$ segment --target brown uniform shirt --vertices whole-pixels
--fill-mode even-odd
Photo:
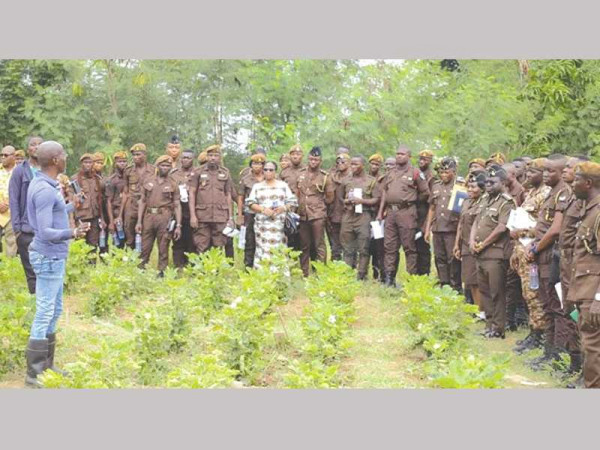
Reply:
[[[380,196],[379,191],[376,187],[377,180],[373,177],[365,173],[364,173],[359,177],[352,176],[345,177],[341,185],[343,193],[343,199],[348,199],[352,190],[356,188],[362,189],[362,195],[364,199],[377,198]],[[371,206],[363,205],[363,212],[372,212],[377,210],[378,205]],[[349,204],[344,204],[344,208],[346,212],[354,213],[355,205]]]
[[[567,300],[573,302],[590,302],[594,300],[600,286],[600,195],[582,207],[582,215],[581,223],[577,231],[573,256],[574,258],[574,272],[572,276]]]
[[[195,171],[190,182],[190,186],[196,189],[195,208],[198,222],[205,223],[221,223],[229,221],[228,197],[231,197],[232,193],[231,189],[232,183],[229,170],[221,166],[214,170],[209,170],[208,165],[203,165]]]
[[[517,181],[516,182],[516,179],[511,188],[507,188],[508,194],[512,197],[516,204],[516,206],[521,206],[524,201],[525,197],[525,190],[521,184]]]
[[[79,173],[70,178],[73,180],[77,180],[85,196],[83,202],[76,208],[75,215],[78,219],[85,220],[89,220],[101,217],[104,197],[104,183],[99,175],[95,174],[90,177],[86,177],[82,174]]]
[[[124,172],[125,185],[128,187],[128,201],[126,207],[126,209],[132,213],[137,213],[138,209],[138,205],[142,192],[142,186],[146,178],[155,175],[156,169],[152,164],[146,163],[139,175],[135,165],[128,166]]]
[[[330,176],[335,188],[335,197],[333,203],[329,207],[328,215],[329,219],[332,223],[341,223],[344,210],[344,188],[343,184],[347,179],[351,177],[351,173],[349,169],[344,175],[340,171],[335,171],[328,175]]]
[[[418,226],[420,228],[424,228],[428,213],[429,207],[428,197],[423,200],[417,200]],[[435,178],[432,169],[428,169],[421,172],[425,178],[430,192],[432,191]]]
[[[297,181],[296,188],[292,189],[297,196],[299,205],[298,212],[300,216],[300,220],[307,221],[325,218],[327,215],[327,205],[333,201],[335,193],[335,187],[329,175],[323,170],[312,171],[307,168],[305,168],[300,171]]]
[[[486,201],[486,196],[483,195],[474,201],[469,198],[464,201],[460,215],[459,223],[461,227],[461,232],[459,238],[459,246],[461,255],[470,255],[471,253],[469,245],[470,236],[473,224],[480,211],[481,207]]]
[[[460,214],[448,209],[448,205],[451,197],[453,188],[455,183],[452,182],[445,184],[440,181],[435,181],[431,194],[430,202],[434,207],[434,215],[432,221],[432,232],[454,232],[457,230]]]
[[[259,180],[251,170],[249,170],[240,178],[238,191],[240,196],[242,196],[245,201],[249,196],[253,186],[257,183],[263,180]],[[244,213],[252,213],[247,207],[248,206],[244,206]]]
[[[475,243],[483,242],[493,231],[497,227],[499,223],[506,225],[511,211],[516,206],[510,194],[504,193],[495,197],[487,196],[482,201],[481,207],[475,223]],[[496,241],[488,246],[481,252],[477,256],[478,259],[508,259],[510,256],[510,234],[508,228]]]
[[[536,241],[538,241],[544,236],[551,226],[557,211],[564,214],[568,206],[571,195],[570,189],[567,184],[561,180],[557,185],[553,187],[546,197],[539,211],[538,218],[534,232]],[[545,278],[549,273],[544,266],[550,265],[552,261],[552,246],[550,246],[540,252],[538,256],[537,261],[540,266],[540,276]]]
[[[564,213],[559,239],[559,246],[562,250],[569,249],[573,249],[575,245],[577,231],[581,218],[580,218],[582,210],[583,201],[578,199],[573,195],[570,198],[566,211]]]
[[[143,194],[146,205],[146,211],[150,208],[165,208],[174,211],[176,205],[180,200],[178,184],[173,178],[169,176],[162,178],[157,175],[153,175],[153,176],[146,178],[143,184]]]
[[[123,192],[125,185],[125,181],[124,174],[120,175],[117,170],[106,179],[105,186],[105,195],[106,199],[111,201],[113,216],[115,218],[117,218],[121,205],[122,201]]]
[[[406,164],[404,167],[398,166],[386,173],[382,182],[382,191],[384,191],[386,196],[386,208],[397,206],[401,206],[399,220],[406,224],[405,228],[417,229],[417,211],[416,204],[417,200],[426,202],[429,198],[429,190],[427,182],[424,175],[410,164]]]
[[[174,169],[170,172],[170,176],[176,183],[178,187],[179,196],[181,201],[181,193],[180,189],[186,189],[188,193],[188,202],[181,202],[182,217],[186,218],[190,218],[189,203],[189,198],[190,186],[191,180],[194,174],[195,169],[193,167],[188,170],[184,170],[180,167]]]
[[[300,165],[296,167],[292,163],[290,166],[280,172],[280,179],[288,184],[288,185],[294,192],[297,185],[297,181],[301,170],[303,170],[305,166]]]

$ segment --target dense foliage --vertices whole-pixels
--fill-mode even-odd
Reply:
[[[494,151],[503,151],[515,156],[522,154],[537,155],[558,151],[595,154],[600,144],[597,122],[600,115],[600,60],[460,60],[457,70],[445,70],[438,60],[416,60],[393,64],[380,61],[370,64],[355,60],[86,60],[82,61],[0,60],[0,142],[22,148],[27,135],[34,133],[60,141],[74,156],[89,151],[122,149],[140,141],[148,144],[152,159],[162,151],[171,133],[178,133],[186,147],[202,148],[216,141],[226,148],[226,164],[237,173],[250,149],[260,144],[276,156],[298,141],[306,146],[319,145],[326,150],[326,162],[332,162],[334,147],[341,145],[366,154],[379,151],[389,155],[400,142],[418,149],[427,147],[458,156],[463,166],[476,153],[486,155]],[[75,164],[78,158],[70,158],[69,164]]]

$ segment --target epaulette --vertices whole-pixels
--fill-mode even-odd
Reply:
[[[249,167],[247,167],[243,168],[239,173],[239,176],[243,176],[243,175],[247,174],[250,169]]]
[[[324,175],[328,175],[328,172],[322,169],[319,169],[322,174]]]
[[[507,200],[514,201],[514,199],[507,193],[505,192],[501,194],[502,197]]]
[[[377,179],[376,178],[377,182],[382,182],[385,177],[385,175],[380,175]]]

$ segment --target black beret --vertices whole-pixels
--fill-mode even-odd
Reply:
[[[322,152],[320,148],[321,147],[315,146],[310,150],[309,155],[315,157],[320,157],[322,156]]]

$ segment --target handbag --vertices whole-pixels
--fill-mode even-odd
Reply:
[[[293,212],[287,212],[285,216],[284,228],[285,234],[292,235],[298,233],[298,228],[300,219],[299,215]]]

